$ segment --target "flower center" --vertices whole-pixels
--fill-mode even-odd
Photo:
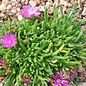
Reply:
[[[8,43],[11,44],[13,42],[10,40],[8,40]]]
[[[60,83],[60,79],[57,79],[56,82],[59,83]]]

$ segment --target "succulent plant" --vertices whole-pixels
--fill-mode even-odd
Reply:
[[[29,76],[31,80],[30,84],[28,85],[33,86],[48,86],[50,81],[51,75],[56,73],[56,71],[61,71],[59,70],[68,71],[71,69],[77,68],[80,66],[84,59],[86,55],[85,42],[85,38],[86,40],[85,33],[84,35],[85,30],[81,30],[80,28],[83,23],[84,22],[80,21],[78,22],[74,15],[72,10],[67,14],[63,14],[62,9],[61,10],[61,16],[62,17],[58,18],[58,11],[56,7],[54,7],[54,12],[50,19],[48,17],[47,9],[45,9],[45,13],[39,18],[24,19],[20,22],[11,24],[10,20],[6,23],[2,25],[0,32],[0,37],[1,37],[7,33],[14,33],[17,39],[17,44],[15,47],[9,48],[4,48],[1,43],[0,46],[0,56],[3,56],[3,60],[6,61],[8,61],[10,64],[10,68],[11,72],[8,73],[8,77],[9,77],[5,85],[5,86],[9,86],[15,83],[16,86],[23,86],[23,76]],[[8,81],[11,84],[7,85]]]

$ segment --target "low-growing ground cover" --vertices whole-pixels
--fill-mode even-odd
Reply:
[[[46,8],[43,15],[40,13],[36,7],[26,6],[24,6],[22,10],[23,20],[19,22],[14,22],[13,25],[9,19],[8,18],[8,22],[3,24],[1,27],[0,40],[0,66],[3,70],[4,69],[6,68],[5,64],[8,63],[9,67],[9,71],[6,73],[7,79],[7,83],[6,81],[5,86],[12,86],[13,84],[16,86],[22,86],[26,85],[31,86],[70,86],[75,84],[76,86],[74,79],[76,78],[77,74],[77,69],[83,64],[85,64],[86,51],[85,40],[86,39],[85,34],[85,30],[81,30],[81,25],[85,22],[83,21],[77,21],[77,20],[73,13],[73,7],[68,14],[64,14],[62,9],[62,5],[60,8],[61,16],[62,17],[58,18],[58,9],[54,6],[53,16],[52,14],[49,18]]]

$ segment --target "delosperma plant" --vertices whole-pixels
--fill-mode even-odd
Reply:
[[[9,19],[8,22],[3,24],[0,31],[0,58],[1,56],[4,62],[9,62],[10,71],[8,72],[7,76],[7,80],[5,84],[5,86],[14,86],[12,85],[19,86],[25,86],[23,85],[32,86],[70,86],[72,83],[76,75],[74,75],[73,71],[69,71],[71,70],[78,69],[80,65],[84,64],[84,59],[86,55],[85,42],[86,39],[85,34],[85,30],[81,30],[81,25],[84,23],[81,21],[77,21],[73,13],[73,8],[68,14],[64,14],[62,11],[62,7],[61,10],[61,16],[62,17],[58,18],[58,11],[56,7],[54,5],[54,8],[53,15],[49,16],[51,17],[49,18],[46,8],[44,14],[41,14],[36,7],[27,6],[26,7],[22,9],[22,14],[24,17],[22,21],[12,24]],[[30,13],[30,8],[33,9],[32,13]],[[66,74],[65,76],[63,75]]]

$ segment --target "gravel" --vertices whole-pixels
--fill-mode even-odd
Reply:
[[[62,0],[2,0],[2,4],[0,6],[0,21],[3,22],[3,20],[7,20],[8,17],[13,20],[21,20],[22,19],[21,16],[22,18],[21,11],[22,6],[26,5],[37,6],[38,6],[39,10],[42,12],[44,12],[44,8],[47,7],[48,9],[48,13],[51,15],[53,11],[52,9],[53,9],[54,4],[56,4],[56,5],[59,9],[59,5],[62,4],[64,12],[64,13],[68,13],[69,9],[69,8],[73,7],[74,3],[77,2],[78,2],[78,4],[77,8],[75,12],[77,15],[78,19],[86,19],[86,4],[85,0],[64,0],[66,1]]]

